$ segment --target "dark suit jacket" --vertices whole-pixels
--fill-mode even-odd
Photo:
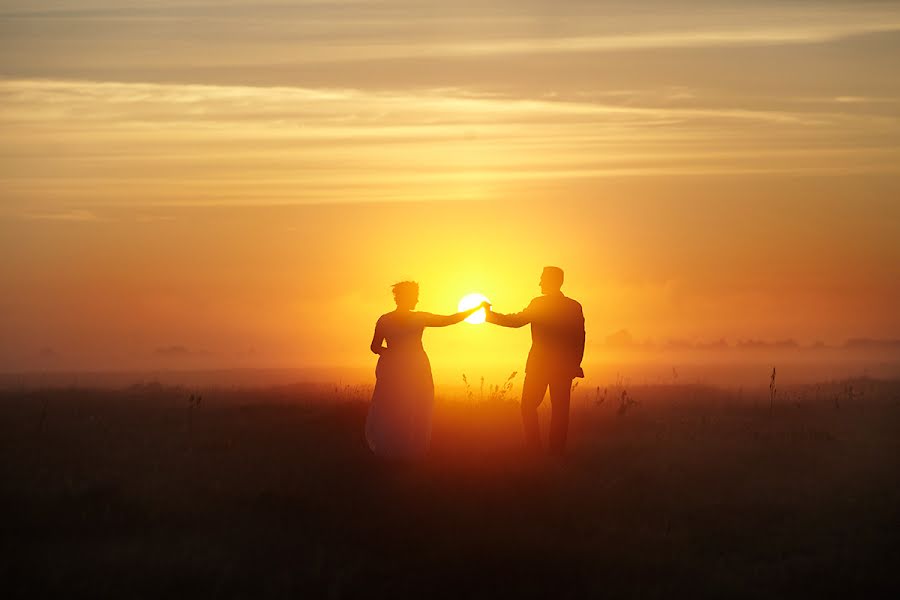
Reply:
[[[581,362],[583,358],[585,342],[585,332],[582,305],[560,292],[534,298],[524,311],[513,314],[487,313],[487,321],[501,326],[517,328],[530,323],[532,332],[532,345],[526,365],[526,372],[554,377],[584,377]]]

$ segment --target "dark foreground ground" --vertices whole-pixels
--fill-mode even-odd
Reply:
[[[523,457],[518,450],[518,409],[515,403],[438,402],[431,458],[421,465],[383,465],[369,455],[362,437],[365,389],[326,394],[300,387],[251,392],[204,392],[201,404],[191,409],[188,390],[143,386],[121,391],[8,392],[0,395],[0,514],[2,518],[0,593],[3,597],[212,597],[381,598],[656,597],[697,596],[738,597],[899,597],[900,572],[900,384],[862,381],[802,388],[778,398],[773,411],[763,393],[666,385],[628,390],[638,402],[620,414],[621,390],[580,395],[573,413],[572,450],[567,463]]]

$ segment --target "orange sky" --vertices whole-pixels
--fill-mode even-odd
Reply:
[[[792,339],[836,345],[851,337],[900,338],[900,87],[894,60],[900,50],[900,8],[885,2],[768,3],[692,2],[676,13],[665,3],[472,2],[198,3],[131,0],[114,3],[0,1],[0,370],[190,368],[228,366],[372,366],[367,346],[376,317],[391,308],[390,284],[409,277],[421,282],[421,310],[450,313],[465,292],[485,292],[500,311],[517,310],[536,294],[541,266],[556,263],[567,271],[565,291],[583,302],[588,324],[588,357],[608,357],[607,335],[626,328],[637,342]],[[528,333],[465,324],[425,335],[436,372],[522,367]]]

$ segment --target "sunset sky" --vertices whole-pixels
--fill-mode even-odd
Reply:
[[[384,1],[290,2],[135,0],[0,0],[0,370],[375,366],[368,347],[376,317],[392,308],[390,284],[412,278],[421,284],[420,310],[449,314],[469,291],[485,293],[501,313],[522,309],[536,293],[541,267],[554,263],[567,271],[565,291],[585,305],[589,362],[610,356],[609,335],[624,329],[640,344],[786,339],[839,345],[849,338],[900,339],[900,3],[855,1],[793,2]],[[523,366],[529,333],[464,324],[424,336],[436,374]]]

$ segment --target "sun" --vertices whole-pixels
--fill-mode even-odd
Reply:
[[[458,310],[461,312],[473,308],[486,301],[489,301],[487,297],[479,293],[470,293],[462,298],[458,304]],[[482,309],[477,311],[465,319],[466,322],[477,324],[483,323],[486,317],[485,310]]]

